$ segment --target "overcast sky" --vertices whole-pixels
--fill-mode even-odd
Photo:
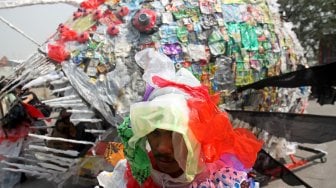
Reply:
[[[77,8],[66,4],[53,4],[49,5],[39,5],[15,8],[11,9],[0,9],[0,16],[7,20],[12,24],[20,29],[40,44],[41,44],[47,40],[47,38],[54,34],[59,24],[64,22],[69,19],[72,14]],[[5,55],[10,59],[25,59],[32,53],[37,50],[38,46],[5,24],[0,20],[0,58]]]

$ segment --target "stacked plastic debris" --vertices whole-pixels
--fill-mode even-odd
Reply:
[[[127,2],[90,0],[83,2],[73,17],[65,23],[60,25],[54,38],[48,42],[45,49],[51,59],[62,64],[64,69],[69,66],[81,69],[94,85],[101,88],[97,90],[111,89],[105,85],[97,86],[107,80],[121,88],[129,82],[131,73],[141,73],[134,64],[134,54],[138,51],[145,48],[154,48],[170,57],[175,63],[176,68],[184,67],[189,69],[213,92],[218,92],[222,94],[223,104],[229,105],[232,97],[231,93],[236,87],[252,83],[265,78],[296,70],[296,65],[305,63],[301,47],[290,28],[290,24],[282,22],[275,1],[256,0],[204,1],[135,1]],[[299,97],[292,91],[285,90],[280,92],[278,88],[269,88],[261,92],[242,94],[243,105],[235,100],[229,107],[265,111],[288,111],[288,107],[294,104],[293,100]],[[117,108],[128,106],[119,102],[113,97],[105,94],[114,93],[107,90],[99,92],[105,101]],[[132,90],[127,97],[136,101],[142,98],[131,92],[140,90],[141,86]],[[127,77],[118,78],[119,74]],[[133,78],[139,76],[133,74]],[[67,78],[71,74],[66,74]]]

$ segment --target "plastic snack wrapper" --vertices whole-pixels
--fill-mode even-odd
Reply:
[[[223,17],[226,23],[227,22],[238,22],[238,23],[242,21],[242,17],[239,5],[237,4],[222,4]]]

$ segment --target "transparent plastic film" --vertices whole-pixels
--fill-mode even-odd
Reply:
[[[83,72],[82,72],[78,69],[76,69],[75,65],[67,63],[63,63],[62,66],[65,73],[69,80],[72,85],[85,100],[90,102],[95,109],[99,111],[106,120],[113,125],[114,125],[114,121],[112,115],[111,117],[112,112],[111,107],[103,101],[98,97],[96,96],[100,96],[98,92],[98,88],[93,84],[89,82],[89,77]]]

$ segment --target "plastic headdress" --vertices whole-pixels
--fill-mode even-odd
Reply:
[[[150,101],[141,102],[131,105],[130,114],[132,125],[133,136],[129,139],[128,143],[131,148],[136,148],[140,143],[142,146],[146,139],[146,135],[158,128],[172,131],[180,134],[185,144],[185,148],[173,140],[174,154],[176,159],[180,166],[184,171],[186,179],[191,182],[197,174],[203,169],[205,163],[209,163],[220,160],[222,156],[228,156],[232,155],[246,169],[251,168],[262,145],[252,134],[242,129],[233,129],[226,113],[219,110],[216,105],[216,97],[210,96],[207,88],[201,85],[199,81],[187,70],[183,68],[176,72],[172,61],[166,56],[157,52],[152,49],[146,49],[136,54],[135,60],[145,71],[143,78],[153,89],[148,98]],[[186,156],[181,156],[180,153],[186,150]],[[229,157],[222,157],[224,160]]]
[[[123,122],[118,128],[118,133],[124,146],[124,150],[125,156],[129,162],[132,174],[135,179],[141,184],[149,177],[150,173],[150,161],[146,152],[143,145],[144,143],[143,141],[139,141],[137,145],[134,147],[129,147],[128,141],[133,135],[133,133],[130,127],[129,128],[130,122],[130,118],[126,117]]]

